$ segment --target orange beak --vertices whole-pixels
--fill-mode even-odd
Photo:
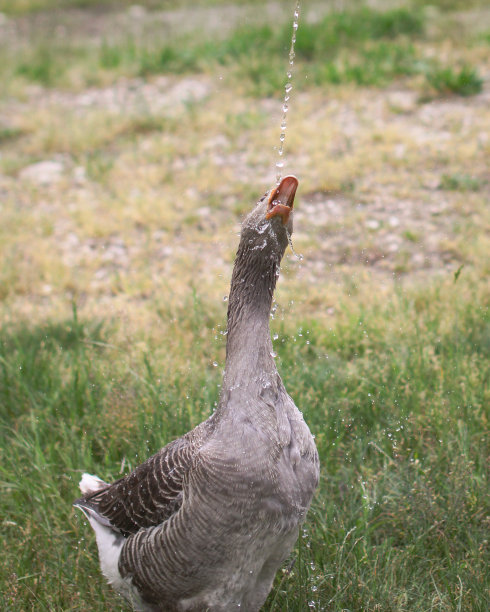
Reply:
[[[266,219],[270,219],[275,216],[280,216],[284,225],[286,225],[293,207],[295,195],[298,185],[298,180],[295,176],[291,175],[283,178],[278,186],[271,190],[268,201]]]

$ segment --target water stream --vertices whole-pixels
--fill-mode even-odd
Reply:
[[[291,42],[289,53],[289,62],[287,70],[287,81],[285,85],[285,92],[282,110],[283,112],[280,127],[280,142],[278,150],[278,158],[275,165],[276,169],[276,181],[279,185],[282,175],[282,171],[285,164],[283,156],[287,125],[287,115],[289,108],[290,96],[293,88],[292,81],[295,53],[296,34],[298,29],[300,9],[300,1],[297,0],[294,12]]]

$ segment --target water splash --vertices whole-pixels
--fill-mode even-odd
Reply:
[[[295,52],[296,35],[298,29],[300,9],[300,1],[297,0],[294,12],[293,23],[293,28],[289,53],[289,62],[287,72],[287,81],[285,85],[285,92],[282,110],[283,112],[280,127],[280,142],[278,150],[278,159],[275,164],[276,168],[276,181],[278,186],[282,177],[282,170],[285,164],[283,158],[284,148],[284,144],[286,136],[287,122],[287,115],[289,108],[291,90],[293,89],[292,80]]]
[[[295,250],[293,246],[292,239],[290,232],[286,230],[288,241],[291,249],[294,255],[297,259],[301,261],[304,258],[302,254],[298,254]]]

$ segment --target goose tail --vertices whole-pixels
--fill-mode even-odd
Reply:
[[[84,473],[79,483],[79,487],[83,495],[86,496],[97,492],[107,487],[108,483],[105,482],[98,477],[87,473]]]
[[[76,500],[73,504],[73,506],[80,509],[84,513],[95,533],[99,555],[99,559],[102,572],[110,584],[117,589],[122,586],[122,579],[118,567],[120,553],[126,539],[122,533],[105,517],[99,513],[97,502],[91,499],[95,494],[105,488],[109,485],[96,476],[84,473],[79,484],[80,489],[84,497]]]

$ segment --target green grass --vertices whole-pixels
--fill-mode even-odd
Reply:
[[[0,126],[0,146],[11,142],[16,140],[20,138],[24,135],[24,131],[18,128],[14,127]]]
[[[287,21],[281,24],[250,24],[239,27],[224,37],[210,41],[202,34],[162,40],[161,34],[141,35],[114,33],[96,46],[76,37],[72,40],[63,39],[52,33],[43,36],[40,31],[25,45],[14,52],[8,46],[0,50],[3,79],[38,83],[46,87],[78,88],[91,85],[102,85],[123,76],[142,77],[158,74],[213,73],[221,69],[235,88],[239,82],[244,92],[256,96],[282,96],[285,60],[291,37],[291,24]],[[462,95],[472,95],[481,91],[482,82],[475,68],[467,65],[457,72],[451,67],[438,66],[434,59],[425,59],[418,43],[426,39],[426,18],[424,12],[400,8],[380,11],[363,7],[346,11],[333,12],[317,23],[302,22],[297,34],[296,53],[298,68],[306,86],[311,83],[317,85],[351,83],[368,86],[383,86],[394,79],[405,76],[423,75],[432,89],[439,93],[456,93]]]
[[[427,80],[430,86],[434,89],[436,93],[441,95],[454,94],[465,97],[477,94],[481,92],[483,87],[483,81],[475,68],[467,66],[464,66],[456,70],[451,67],[436,67],[428,71],[427,76]]]
[[[484,543],[488,535],[486,504],[488,440],[487,422],[490,328],[486,297],[465,274],[455,286],[452,277],[427,289],[400,292],[392,301],[373,300],[363,305],[345,295],[335,320],[329,327],[311,318],[274,322],[279,367],[288,390],[300,406],[316,438],[322,464],[321,484],[292,558],[296,561],[290,572],[280,572],[265,609],[299,611],[311,608],[334,610],[487,610],[488,551]],[[0,336],[1,476],[0,512],[3,518],[0,604],[7,610],[119,610],[121,605],[99,575],[95,543],[89,525],[70,508],[82,469],[113,479],[210,414],[217,397],[221,373],[211,362],[223,353],[223,344],[210,341],[224,318],[224,309],[202,302],[197,293],[184,309],[160,312],[165,332],[141,343],[123,341],[113,321],[80,321],[75,310],[72,320],[32,326],[27,323],[3,329]]]
[[[441,178],[440,188],[445,190],[458,191],[479,191],[482,185],[481,181],[477,178],[464,174],[443,174]]]
[[[333,61],[322,63],[315,63],[304,68],[305,72],[313,77],[313,82],[318,85],[350,83],[368,86],[383,86],[398,77],[416,74],[423,71],[424,63],[419,60],[418,55],[413,45],[409,43],[378,42],[370,44],[356,51],[346,51]]]
[[[132,0],[0,0],[0,11],[10,15],[22,15],[44,11],[52,11],[75,8],[82,9],[95,7],[99,9],[110,10],[116,8],[127,8],[133,5]],[[227,0],[140,0],[139,5],[144,7],[150,11],[170,9],[177,7],[202,6],[217,6],[230,4]],[[431,6],[447,11],[467,9],[469,7],[485,6],[485,0],[432,0]],[[410,5],[412,13],[427,5],[426,1],[419,0],[411,0]],[[280,0],[286,11],[291,8],[290,0]],[[247,0],[247,4],[261,4],[260,0]],[[389,23],[385,25],[392,30],[393,24]],[[349,6],[355,6],[355,2],[345,4]]]
[[[12,16],[34,14],[41,12],[56,11],[70,9],[94,9],[106,11],[117,9],[127,9],[135,4],[132,0],[0,0],[0,11]],[[156,10],[167,10],[178,7],[210,6],[227,4],[227,0],[142,0],[137,4],[151,11]],[[248,0],[252,3],[258,0]]]

